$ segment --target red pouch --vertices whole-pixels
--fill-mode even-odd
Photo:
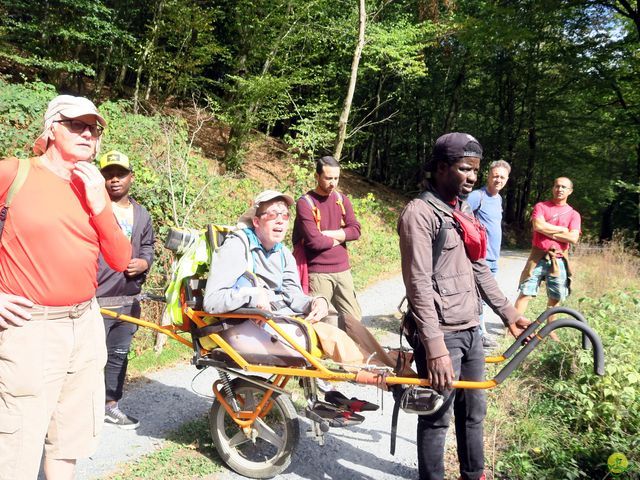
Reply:
[[[302,289],[305,294],[309,295],[309,285],[308,268],[306,254],[302,240],[294,246],[292,254],[296,262]]]
[[[477,261],[486,257],[487,249],[487,236],[485,227],[474,217],[466,214],[458,210],[453,210],[452,213],[459,227],[460,234],[462,238],[468,258],[472,261]]]

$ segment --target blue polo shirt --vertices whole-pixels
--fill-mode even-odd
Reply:
[[[470,206],[476,217],[485,227],[487,231],[488,242],[487,251],[487,259],[495,261],[499,260],[502,235],[501,221],[502,223],[502,197],[498,194],[491,196],[487,191],[485,186],[470,193],[466,201]]]

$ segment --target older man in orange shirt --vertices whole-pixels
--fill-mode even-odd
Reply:
[[[85,98],[62,95],[50,101],[44,119],[44,130],[33,146],[36,156],[27,160],[8,159],[0,162],[0,205],[5,205],[8,191],[17,174],[19,162],[30,162],[26,180],[13,199],[0,240],[0,480],[36,479],[44,445],[45,454],[44,469],[48,480],[70,479],[74,477],[76,460],[92,454],[96,448],[104,413],[104,391],[103,368],[106,360],[105,333],[95,296],[97,281],[98,254],[102,253],[109,265],[120,272],[126,268],[131,256],[131,245],[115,220],[101,173],[91,162],[99,150],[101,133],[107,124],[92,102]]]

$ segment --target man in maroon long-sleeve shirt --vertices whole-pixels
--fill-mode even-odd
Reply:
[[[327,297],[341,317],[348,315],[361,321],[361,310],[357,301],[350,267],[347,242],[359,239],[361,227],[354,214],[351,202],[345,195],[337,191],[340,174],[340,165],[332,156],[326,156],[316,160],[316,187],[300,198],[296,204],[296,216],[292,238],[294,245],[302,240],[307,260],[309,276],[309,289],[312,294]]]

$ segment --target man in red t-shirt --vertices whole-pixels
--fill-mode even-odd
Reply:
[[[17,175],[19,162],[30,162],[26,179],[15,195],[10,210],[5,210],[6,220],[0,241],[0,480],[31,480],[37,478],[44,444],[44,470],[47,480],[65,480],[74,478],[76,459],[90,455],[95,451],[104,417],[104,383],[103,370],[106,359],[105,331],[95,295],[99,252],[113,269],[124,272],[131,257],[131,245],[115,220],[102,174],[91,162],[99,150],[101,133],[107,124],[92,102],[85,98],[60,94],[50,102],[44,117],[44,129],[32,148],[37,156],[27,160],[7,159],[0,162],[0,205],[5,206],[8,191]]]
[[[525,312],[530,299],[537,294],[540,283],[545,280],[548,300],[547,304],[549,308],[557,305],[570,294],[570,272],[568,260],[569,245],[577,243],[581,232],[581,218],[578,212],[566,203],[573,190],[573,183],[569,178],[561,177],[554,180],[552,200],[537,203],[534,207],[532,215],[533,235],[531,252],[520,278],[519,296],[515,304],[516,309],[521,313]]]

